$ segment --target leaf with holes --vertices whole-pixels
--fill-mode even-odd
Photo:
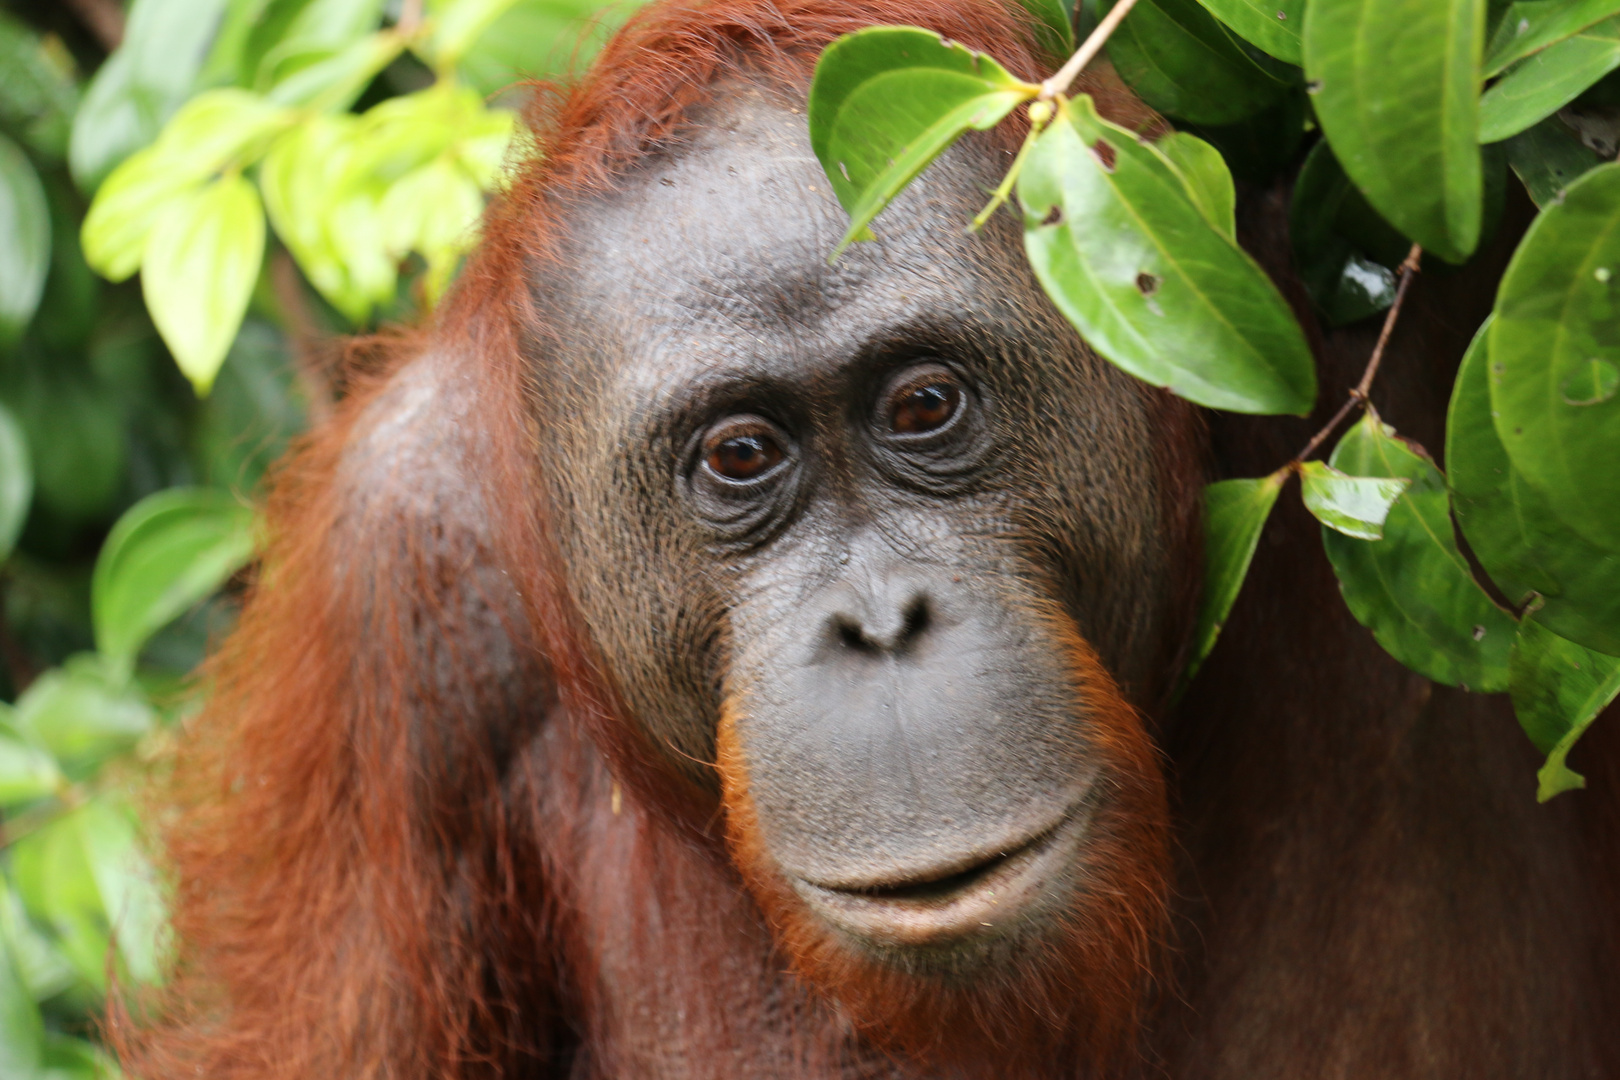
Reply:
[[[1550,117],[1503,142],[1509,164],[1538,208],[1543,209],[1561,198],[1569,185],[1602,162],[1602,158],[1556,117]]]
[[[967,130],[992,128],[1019,104],[1035,97],[1040,87],[1017,80],[989,57],[943,39],[937,33],[908,27],[875,27],[842,37],[823,51],[817,63],[809,97],[808,120],[812,147],[851,222],[834,255],[868,234],[867,226],[923,169]]]
[[[1538,801],[1544,802],[1562,792],[1586,786],[1584,778],[1567,767],[1567,755],[1599,713],[1620,694],[1620,658],[1588,650],[1556,635],[1541,624],[1537,612],[1529,612],[1522,622],[1512,655],[1510,693],[1519,722],[1536,747],[1548,757],[1539,774]]]
[[[1384,523],[1395,501],[1409,484],[1408,480],[1350,476],[1319,461],[1308,461],[1301,466],[1302,498],[1304,505],[1323,525],[1349,536],[1365,540],[1382,539]]]
[[[1188,662],[1180,680],[1183,686],[1191,680],[1212,648],[1241,589],[1264,527],[1288,473],[1284,469],[1266,477],[1254,479],[1233,479],[1210,484],[1204,490],[1205,575]]]
[[[1515,632],[1515,620],[1494,605],[1476,583],[1455,541],[1443,477],[1425,454],[1399,438],[1370,412],[1338,442],[1329,464],[1354,476],[1395,478],[1411,481],[1385,518],[1382,540],[1355,539],[1324,525],[1323,542],[1351,612],[1397,661],[1435,681],[1482,691],[1499,691],[1507,687],[1507,664]]]
[[[1475,249],[1480,235],[1484,177],[1478,143],[1478,87],[1486,0],[1312,0],[1304,16],[1305,73],[1312,82],[1316,115],[1343,168],[1376,209],[1404,234],[1447,262],[1461,262]]]
[[[1620,551],[1600,548],[1563,524],[1542,494],[1513,465],[1495,429],[1491,412],[1489,373],[1490,321],[1479,330],[1465,355],[1455,383],[1447,420],[1446,458],[1453,510],[1458,524],[1483,568],[1509,601],[1520,605],[1540,594],[1538,620],[1552,633],[1607,653],[1620,653]]]
[[[1026,249],[1042,286],[1090,345],[1127,372],[1202,405],[1248,413],[1307,413],[1316,397],[1314,362],[1290,310],[1265,273],[1197,207],[1177,171],[1165,158],[1124,129],[1100,119],[1089,96],[1082,95],[1067,104],[1037,140],[1016,188],[1024,212]]]
[[[1490,143],[1505,139],[1552,115],[1607,74],[1620,66],[1620,19],[1609,19],[1517,63],[1480,98],[1479,142]]]
[[[1620,548],[1620,164],[1607,164],[1589,172],[1567,189],[1564,199],[1542,211],[1522,239],[1499,286],[1490,338],[1490,394],[1496,431],[1516,469],[1542,493],[1558,518],[1601,548]]]

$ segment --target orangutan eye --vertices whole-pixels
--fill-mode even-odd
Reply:
[[[704,442],[704,463],[710,471],[721,478],[734,482],[747,482],[763,476],[775,468],[785,457],[781,444],[770,425],[757,417],[736,417],[721,422],[712,429]]]
[[[961,410],[963,394],[960,384],[949,370],[939,365],[931,364],[903,376],[887,396],[887,418],[890,432],[901,435],[918,435],[933,432],[948,426]]]

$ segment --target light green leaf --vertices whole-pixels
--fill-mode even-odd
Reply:
[[[74,967],[29,918],[20,898],[10,887],[4,876],[0,876],[0,951],[8,951],[31,997],[37,1002],[64,992],[79,979]]]
[[[425,50],[430,63],[438,70],[447,70],[453,67],[494,21],[511,8],[515,0],[428,0],[428,9],[432,16],[432,29]]]
[[[82,979],[98,992],[107,991],[106,967],[110,940],[109,920],[81,839],[80,820],[87,808],[79,807],[21,838],[12,848],[13,881],[29,915],[55,935],[57,946]]]
[[[520,79],[546,76],[572,68],[581,70],[602,43],[640,4],[641,0],[630,0],[603,8],[597,0],[519,0],[485,30],[463,56],[458,66],[458,76],[488,97],[509,88]]]
[[[905,27],[875,27],[841,37],[820,54],[809,96],[808,119],[812,147],[841,203],[851,215],[851,225],[834,254],[866,235],[869,222],[940,153],[968,130],[994,128],[1015,106],[1034,97],[1040,87],[1015,79],[991,58],[945,40],[931,31]]]
[[[150,984],[161,981],[166,921],[165,907],[153,868],[142,853],[129,809],[98,795],[82,808],[78,822],[80,841],[125,969],[136,982]]]
[[[404,51],[404,43],[398,34],[379,31],[336,50],[313,50],[298,57],[304,63],[285,71],[284,75],[272,84],[267,94],[270,101],[283,106],[302,106],[316,111],[339,112],[348,109],[378,74]]]
[[[311,63],[341,52],[378,29],[385,5],[384,0],[274,0],[254,27],[243,49],[242,64],[252,69],[251,86],[264,93]]]
[[[1250,413],[1307,413],[1316,396],[1314,363],[1297,323],[1270,279],[1230,238],[1222,234],[1193,202],[1178,172],[1158,153],[1121,128],[1101,120],[1087,95],[1069,102],[1037,140],[1018,182],[1029,259],[1048,295],[1094,349],[1131,374],[1206,406]]]
[[[1266,477],[1255,479],[1233,479],[1210,484],[1204,490],[1205,565],[1204,582],[1190,648],[1189,660],[1180,681],[1183,686],[1190,682],[1213,647],[1242,586],[1263,529],[1288,473],[1284,469]]]
[[[0,940],[0,1075],[12,1080],[38,1080],[43,1065],[45,1032],[42,1016],[4,942]]]
[[[1539,594],[1538,621],[1555,634],[1603,652],[1620,653],[1620,553],[1593,544],[1560,522],[1544,496],[1514,467],[1495,429],[1491,409],[1489,369],[1490,321],[1478,331],[1464,358],[1455,383],[1447,421],[1446,457],[1454,516],[1482,566],[1509,601],[1520,606]]]
[[[477,238],[477,226],[485,203],[477,182],[454,162],[440,158],[412,172],[391,187],[380,205],[380,218],[385,224],[385,246],[397,258],[414,249],[422,254],[428,265],[426,288],[428,303],[434,303],[444,290],[461,254],[470,249]]]
[[[1542,209],[1561,198],[1565,189],[1578,178],[1603,162],[1598,154],[1583,143],[1576,134],[1555,117],[1550,117],[1507,140],[1504,144],[1510,166],[1522,182],[1537,207]]]
[[[33,494],[33,471],[27,439],[19,423],[9,409],[0,405],[0,563],[9,557],[26,520]]]
[[[1295,180],[1289,214],[1289,235],[1296,268],[1314,304],[1330,325],[1341,325],[1372,316],[1391,307],[1398,283],[1395,269],[1404,258],[1410,244],[1373,210],[1340,167],[1329,145],[1323,140],[1312,149]]]
[[[0,347],[19,338],[32,318],[41,297],[50,263],[51,238],[49,209],[41,182],[24,152],[14,143],[0,134]]]
[[[1620,693],[1620,658],[1595,652],[1561,638],[1541,625],[1534,611],[1523,619],[1512,655],[1510,692],[1516,714],[1527,735],[1548,760],[1539,772],[1538,801],[1543,802],[1564,791],[1585,787],[1585,779],[1568,768],[1565,758],[1599,713]]]
[[[1299,65],[1303,63],[1301,29],[1305,7],[1305,0],[1270,0],[1200,0],[1227,27],[1272,56],[1289,64]]]
[[[1620,19],[1609,19],[1519,62],[1485,93],[1479,103],[1479,142],[1490,143],[1510,137],[1553,114],[1607,74],[1620,66]]]
[[[1108,41],[1108,55],[1122,79],[1154,109],[1194,124],[1231,125],[1277,104],[1289,90],[1289,83],[1252,58],[1225,27],[1195,0],[1140,0]]]
[[[1485,9],[1484,0],[1312,0],[1305,13],[1304,40],[1305,68],[1313,90],[1316,115],[1343,168],[1379,213],[1407,236],[1446,261],[1461,262],[1474,250],[1480,235],[1483,188],[1478,136],[1478,95]]]
[[[1350,475],[1409,479],[1411,483],[1385,518],[1383,540],[1357,540],[1324,526],[1323,542],[1352,615],[1371,630],[1381,646],[1405,666],[1438,682],[1488,692],[1506,689],[1508,659],[1515,633],[1515,620],[1495,606],[1474,581],[1468,565],[1455,542],[1443,478],[1428,458],[1399,439],[1370,412],[1339,441],[1329,464]]]
[[[1562,201],[1545,208],[1522,239],[1499,286],[1490,341],[1490,388],[1496,431],[1518,471],[1543,494],[1557,517],[1602,549],[1620,548],[1620,393],[1620,340],[1615,319],[1620,301],[1620,163],[1593,169],[1568,188]]]
[[[121,282],[137,272],[153,222],[174,203],[195,191],[202,179],[177,172],[151,147],[130,156],[103,182],[84,220],[80,240],[88,265],[113,282]]]
[[[132,0],[123,43],[95,74],[74,119],[69,152],[73,177],[85,191],[93,191],[110,170],[134,152],[152,141],[168,118],[189,96],[227,0]]]
[[[1235,242],[1235,190],[1232,177],[1219,151],[1206,141],[1186,132],[1171,132],[1152,145],[1167,158],[1184,181],[1189,195],[1210,223],[1224,235]]]
[[[1020,4],[1035,20],[1038,39],[1043,48],[1055,59],[1065,59],[1076,47],[1073,30],[1072,15],[1068,5],[1061,0],[1019,0]]]
[[[92,581],[92,610],[97,646],[117,671],[130,671],[141,648],[154,632],[217,590],[253,556],[253,513],[225,492],[201,488],[173,488],[146,497],[129,510],[114,525],[98,557]]]
[[[70,778],[80,776],[110,756],[130,748],[151,729],[154,718],[150,705],[133,691],[123,677],[108,670],[101,658],[87,653],[71,658],[63,667],[42,674],[18,699],[13,725],[29,741],[47,748]]]
[[[1382,539],[1384,523],[1395,501],[1409,485],[1410,480],[1351,476],[1319,461],[1308,461],[1301,465],[1302,497],[1304,505],[1323,525],[1355,538],[1366,540]]]
[[[53,757],[43,749],[29,743],[6,721],[0,721],[0,808],[8,809],[54,794],[65,781]],[[12,715],[9,706],[5,711],[6,717]]]
[[[1620,0],[1521,0],[1509,5],[1499,22],[1486,56],[1483,73],[1487,77],[1496,75],[1513,63],[1575,34],[1593,24],[1620,13]]]
[[[181,368],[201,396],[207,393],[244,316],[263,258],[265,219],[259,197],[253,186],[239,175],[222,177],[198,192],[170,205],[153,225],[142,261],[142,289],[154,322]]]

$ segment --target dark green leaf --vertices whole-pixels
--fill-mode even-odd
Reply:
[[[1585,779],[1567,767],[1567,754],[1596,717],[1620,692],[1620,658],[1598,653],[1565,640],[1543,627],[1533,611],[1522,621],[1511,659],[1511,698],[1522,728],[1548,760],[1539,772],[1538,800],[1543,802],[1564,791],[1585,787]]]
[[[20,425],[9,410],[0,405],[0,563],[9,558],[26,519],[33,495],[33,470],[26,437]]]
[[[1343,168],[1379,212],[1403,233],[1446,261],[1463,262],[1479,240],[1483,189],[1478,136],[1479,65],[1483,35],[1484,0],[1312,0],[1306,11],[1304,35],[1306,75],[1312,80],[1316,115]]]
[[[1284,469],[1264,478],[1225,480],[1205,486],[1204,496],[1205,561],[1204,582],[1187,666],[1181,679],[1183,685],[1191,680],[1213,647],[1245,579],[1260,536],[1288,473]]]
[[[1563,525],[1544,497],[1513,466],[1497,434],[1491,414],[1489,370],[1489,322],[1476,335],[1458,373],[1447,422],[1446,461],[1455,517],[1481,565],[1509,600],[1520,605],[1540,594],[1538,620],[1555,634],[1605,652],[1620,653],[1620,553],[1600,548]]]
[[[98,648],[116,669],[129,672],[141,647],[154,632],[215,591],[252,556],[253,547],[252,512],[221,490],[180,488],[165,490],[143,499],[123,515],[111,531],[97,561],[92,586],[92,607]]]
[[[179,366],[202,396],[207,394],[240,325],[259,274],[264,245],[265,215],[256,189],[239,175],[221,177],[206,187],[169,205],[153,224],[142,261],[142,288],[152,317]]]
[[[127,750],[151,729],[154,717],[150,706],[132,691],[121,677],[109,671],[98,656],[85,655],[72,658],[64,667],[47,672],[34,681],[16,703],[15,726],[24,737],[49,749],[69,776],[81,774],[109,756]]]
[[[1235,240],[1235,190],[1232,177],[1219,151],[1208,142],[1188,133],[1176,131],[1170,133],[1153,144],[1171,163],[1182,177],[1189,195],[1211,224],[1227,237]]]
[[[1303,63],[1301,28],[1306,5],[1304,0],[1207,0],[1200,1],[1228,27],[1252,44],[1278,59],[1290,64],[1299,65]]]
[[[1234,178],[1267,188],[1285,171],[1292,174],[1296,169],[1299,150],[1305,138],[1309,98],[1301,84],[1290,88],[1278,103],[1237,123],[1228,125],[1182,125],[1186,129],[1209,142],[1219,150]]]
[[[967,130],[992,128],[1021,102],[1032,99],[1039,87],[1015,79],[992,59],[943,39],[934,32],[904,27],[875,27],[839,38],[820,55],[809,97],[808,116],[811,144],[851,222],[838,251],[863,235],[869,222],[941,152]]]
[[[1300,277],[1317,308],[1331,325],[1341,325],[1374,315],[1392,305],[1397,284],[1395,271],[1408,246],[1400,235],[1371,208],[1340,167],[1325,140],[1314,146],[1295,182],[1290,210],[1290,240]]]
[[[1129,373],[1201,404],[1240,412],[1305,414],[1316,398],[1314,363],[1291,311],[1261,269],[1195,206],[1179,174],[1161,155],[1121,128],[1100,120],[1088,95],[1073,99],[1038,139],[1018,182],[1030,260],[1044,288],[1089,344]]]
[[[28,325],[40,300],[50,263],[51,242],[49,209],[39,177],[23,151],[8,139],[0,134],[0,347],[15,340]]]
[[[1488,77],[1496,75],[1513,63],[1620,12],[1620,0],[1521,0],[1510,5],[1503,15],[1491,40],[1482,72]]]
[[[1318,461],[1307,461],[1301,467],[1303,505],[1324,525],[1356,539],[1377,540],[1382,539],[1384,523],[1395,501],[1409,484],[1408,480],[1350,476]]]
[[[72,57],[57,38],[44,39],[25,24],[0,11],[0,123],[19,134],[23,142],[36,153],[57,161],[66,153],[69,127],[78,102],[78,91],[74,81]]]
[[[46,1035],[42,1080],[120,1080],[121,1075],[115,1062],[103,1051],[88,1041],[48,1031]]]
[[[135,0],[131,5],[123,44],[95,74],[74,120],[69,152],[73,176],[83,190],[92,191],[115,165],[153,140],[169,116],[185,101],[192,88],[227,0]]]
[[[1620,163],[1593,169],[1567,189],[1563,200],[1544,209],[1521,241],[1499,287],[1490,339],[1491,394],[1496,430],[1516,468],[1544,495],[1556,516],[1601,548],[1620,548],[1620,398],[1612,372],[1620,368]]]
[[[1556,44],[1516,64],[1484,94],[1479,103],[1479,140],[1486,144],[1510,137],[1553,114],[1603,77],[1620,66],[1620,19],[1610,19]]]
[[[64,368],[43,359],[0,374],[5,393],[4,402],[23,427],[33,468],[35,505],[72,521],[89,522],[109,513],[125,475],[128,453],[124,408],[107,388],[85,374],[82,368]]]
[[[1219,125],[1232,124],[1273,106],[1286,94],[1289,84],[1251,57],[1227,29],[1195,0],[1140,0],[1108,41],[1108,54],[1121,78],[1153,108],[1174,117],[1198,124]]]
[[[1061,0],[1019,0],[1020,4],[1035,20],[1038,38],[1044,49],[1055,59],[1065,58],[1074,50],[1076,45],[1069,6]]]
[[[1510,166],[1523,183],[1531,198],[1540,209],[1561,198],[1569,184],[1603,161],[1598,154],[1581,142],[1578,136],[1556,117],[1550,117],[1504,142]]]
[[[1350,475],[1409,479],[1413,483],[1397,500],[1384,523],[1384,539],[1375,541],[1354,539],[1324,526],[1323,542],[1351,612],[1392,656],[1413,670],[1438,682],[1488,692],[1506,689],[1508,659],[1515,633],[1515,620],[1495,606],[1473,580],[1468,564],[1455,543],[1443,477],[1428,458],[1400,439],[1370,412],[1340,440],[1329,464]]]

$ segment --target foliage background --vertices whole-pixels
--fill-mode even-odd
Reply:
[[[2,0],[0,7],[0,770],[0,1076],[10,1080],[74,1080],[117,1073],[98,1045],[94,1019],[112,978],[141,983],[159,977],[163,898],[137,842],[142,826],[131,802],[139,780],[179,733],[200,692],[187,677],[230,620],[252,544],[252,508],[266,468],[308,421],[330,407],[338,336],[408,315],[435,296],[474,236],[476,215],[506,149],[518,81],[575,69],[634,4],[571,0],[442,3],[360,0]],[[327,138],[312,151],[325,163],[394,136],[396,159],[352,170],[350,205],[338,207],[330,174],[317,191],[279,192],[287,233],[254,231],[246,216],[219,233],[208,261],[171,270],[169,301],[191,313],[219,301],[218,267],[243,262],[239,328],[223,311],[216,357],[182,332],[172,351],[148,310],[164,310],[150,280],[108,281],[88,266],[80,238],[91,197],[118,165],[149,146],[188,101],[240,109],[251,94],[288,103],[272,122],[288,144]],[[175,178],[221,167],[206,145],[170,138],[181,154],[159,162],[172,200]],[[297,222],[338,220],[339,239],[294,233]],[[244,114],[225,112],[203,133],[244,130]],[[238,143],[223,170],[237,179],[249,161]],[[378,232],[379,210],[391,194],[392,236]],[[293,181],[317,167],[294,160]]]

